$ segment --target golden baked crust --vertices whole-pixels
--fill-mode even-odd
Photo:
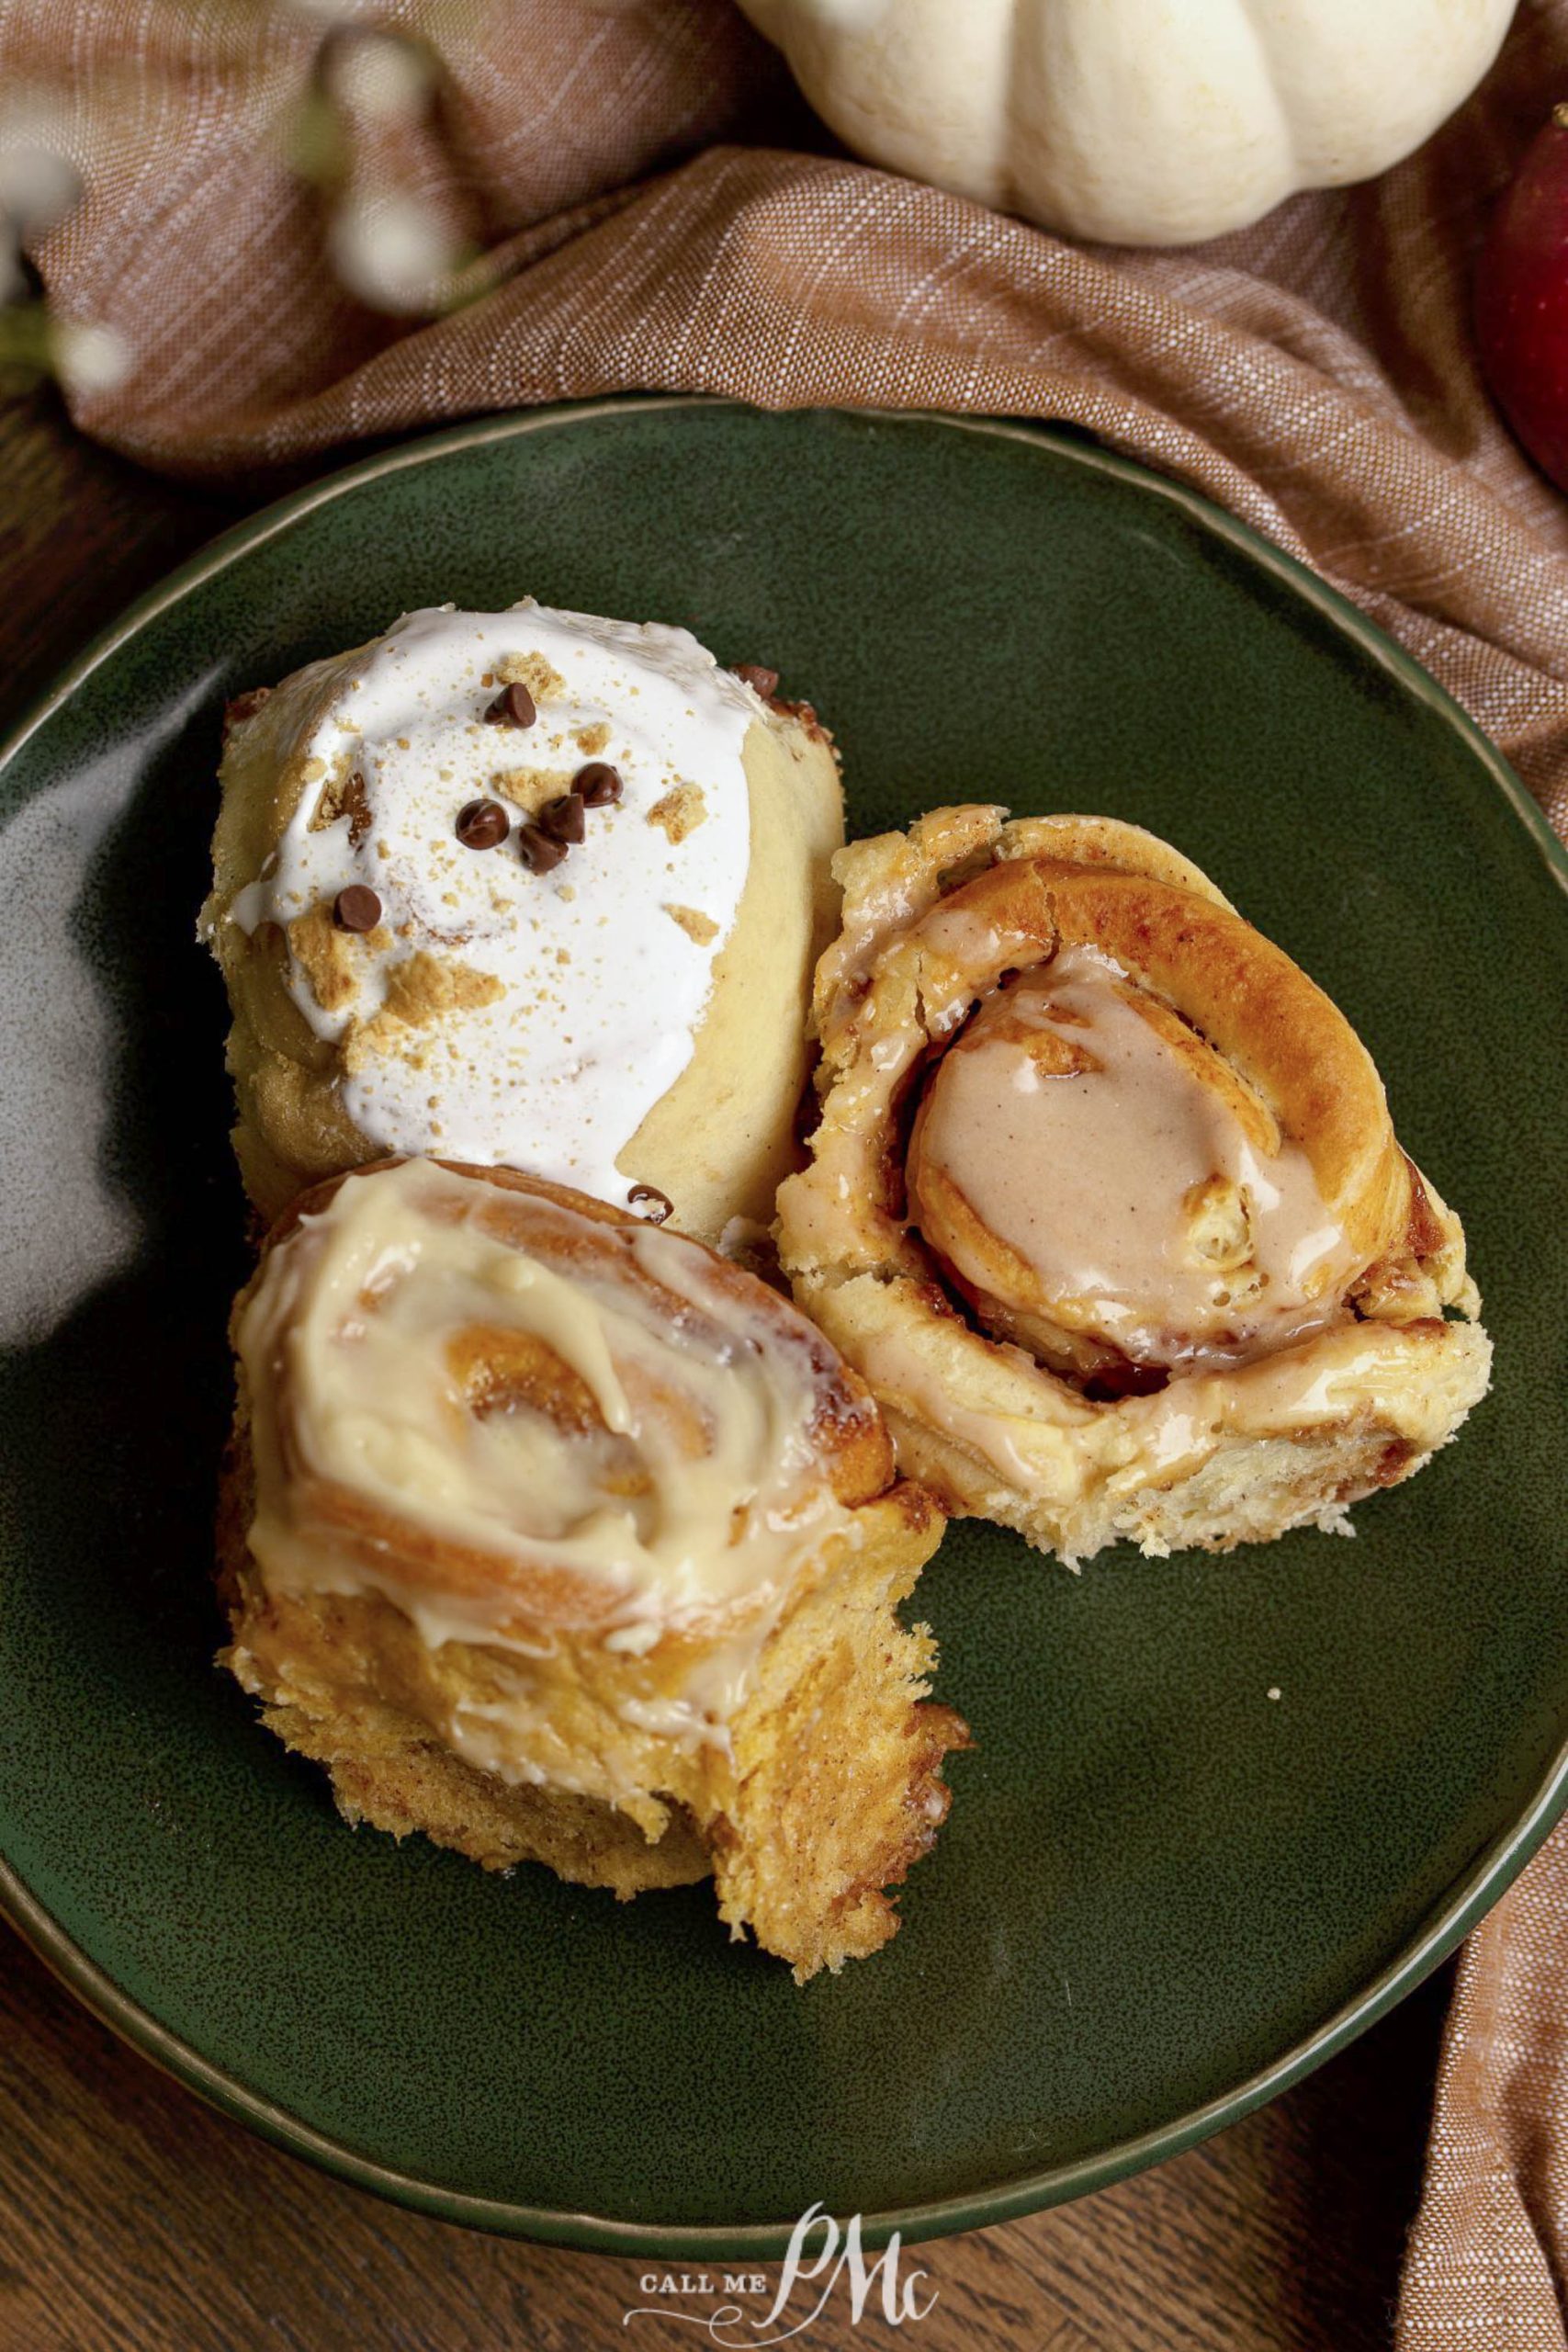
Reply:
[[[733,928],[716,960],[690,1062],[648,1113],[615,1164],[628,1180],[666,1194],[681,1228],[714,1241],[735,1216],[766,1225],[779,1181],[800,1159],[795,1121],[807,1078],[807,1022],[813,967],[831,931],[835,901],[829,862],[843,838],[842,794],[831,738],[808,707],[774,700],[760,706],[741,753],[750,801],[750,862]],[[315,1035],[288,989],[290,958],[308,974],[317,1001],[329,1011],[362,944],[335,929],[321,906],[283,929],[270,921],[248,930],[231,913],[275,857],[306,792],[320,795],[318,819],[355,823],[353,775],[327,775],[306,750],[367,647],[359,647],[239,698],[229,707],[213,849],[214,880],[198,925],[222,968],[232,1015],[227,1058],[236,1094],[235,1148],[247,1192],[264,1221],[275,1219],[303,1187],[379,1157],[389,1145],[360,1131],[344,1105],[344,1057],[398,1042],[397,1035],[337,1042]],[[416,1014],[467,995],[480,1002],[486,978],[454,949],[417,956],[400,967]],[[676,844],[696,822],[700,786],[665,794],[649,817]],[[525,777],[511,793],[526,810],[571,782],[567,770]],[[701,944],[713,935],[707,916],[672,903],[667,912]],[[367,944],[385,947],[387,933],[373,931]]]
[[[748,1594],[684,1619],[638,1652],[606,1642],[607,1593],[550,1563],[510,1565],[498,1636],[428,1640],[400,1599],[412,1593],[435,1610],[484,1590],[485,1562],[389,1515],[380,1497],[312,1494],[311,1510],[343,1533],[341,1590],[288,1589],[268,1579],[248,1540],[256,1516],[253,1399],[243,1370],[220,1521],[220,1581],[233,1635],[224,1659],[288,1746],[326,1765],[344,1815],[401,1835],[416,1828],[492,1869],[529,1859],[619,1894],[715,1876],[722,1917],[807,1975],[877,1949],[898,1924],[887,1893],[931,1843],[948,1802],[939,1773],[943,1753],[968,1741],[958,1717],[926,1699],[935,1652],[927,1628],[904,1629],[894,1613],[940,1540],[943,1521],[922,1488],[893,1478],[891,1446],[863,1385],[781,1297],[705,1251],[713,1298],[808,1362],[815,1393],[810,1445],[842,1515],[793,1571],[787,1591]],[[486,1192],[488,1232],[512,1233],[562,1278],[639,1279],[624,1240],[644,1230],[618,1211],[511,1171],[450,1168]],[[525,1407],[570,1432],[592,1408],[565,1361],[536,1348],[525,1362],[483,1330],[473,1354],[451,1356],[468,1390],[492,1372],[508,1384],[508,1410]],[[750,1627],[761,1636],[725,1744],[682,1739],[659,1728],[703,1666]],[[279,1224],[235,1314],[236,1340],[272,1259],[349,1183],[371,1182],[399,1163],[386,1163],[307,1194]],[[457,1722],[506,1723],[519,1742],[507,1762],[488,1768],[454,1744]],[[378,1588],[354,1563],[395,1551],[400,1584]],[[679,1351],[671,1347],[672,1393],[658,1409],[682,1414]]]
[[[938,809],[909,831],[854,844],[834,863],[845,893],[841,932],[818,966],[813,1017],[822,1051],[811,1168],[786,1180],[779,1197],[779,1252],[800,1301],[878,1395],[906,1471],[930,1484],[950,1511],[991,1517],[1073,1562],[1123,1536],[1151,1554],[1267,1539],[1302,1523],[1339,1528],[1350,1500],[1409,1476],[1452,1435],[1489,1383],[1490,1346],[1475,1317],[1460,1224],[1397,1147],[1375,1068],[1343,1016],[1284,955],[1241,920],[1210,882],[1167,844],[1116,820],[1068,817],[1010,822],[991,806]],[[1072,949],[1089,949],[1137,989],[1147,1017],[1266,1129],[1260,1148],[1299,1148],[1341,1237],[1342,1287],[1315,1301],[1294,1344],[1234,1348],[1231,1359],[1130,1364],[1096,1325],[1091,1302],[1028,1299],[1028,1272],[939,1167],[919,1159],[919,1122],[944,1055],[960,1044],[976,1004]],[[961,1272],[928,1246],[933,1231],[961,1261]]]
[[[645,1118],[619,1163],[632,1182],[652,1185],[671,1200],[680,1227],[716,1242],[732,1217],[770,1225],[778,1184],[802,1159],[795,1122],[808,1076],[808,1023],[812,972],[833,928],[837,903],[830,862],[844,838],[842,798],[832,740],[808,707],[773,700],[748,739],[744,756],[751,803],[751,859],[735,929],[715,965],[713,986],[690,1065]]]

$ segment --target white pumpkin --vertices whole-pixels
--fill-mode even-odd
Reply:
[[[1293,191],[1367,179],[1410,153],[1465,98],[1498,52],[1515,0],[740,0],[748,16],[783,49],[810,102],[852,150],[872,160],[1075,236],[1154,245],[1192,243],[1252,222]]]

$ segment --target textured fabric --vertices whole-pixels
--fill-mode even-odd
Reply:
[[[1568,2340],[1562,2307],[1568,2288],[1568,1829],[1559,1829],[1515,1886],[1472,1935],[1462,1954],[1440,2063],[1424,2198],[1409,2245],[1399,2310],[1397,2352],[1562,2352]]]
[[[1510,753],[1556,822],[1568,825],[1568,510],[1521,458],[1480,390],[1466,322],[1476,226],[1568,66],[1568,5],[1528,5],[1485,92],[1415,160],[1367,189],[1292,201],[1257,229],[1184,254],[1076,248],[970,203],[829,156],[718,144],[637,186],[625,185],[705,141],[765,126],[784,69],[721,0],[396,0],[358,18],[418,29],[443,62],[434,103],[415,125],[352,115],[342,175],[372,216],[395,190],[412,194],[479,252],[463,286],[478,298],[412,330],[354,301],[327,266],[327,197],[289,166],[297,114],[317,72],[322,20],[306,9],[243,0],[8,0],[0,12],[0,88],[48,90],[52,129],[88,178],[87,196],[36,254],[62,315],[117,328],[131,358],[121,383],[74,399],[82,426],[143,461],[186,473],[235,474],[455,415],[636,387],[716,390],[771,403],[914,404],[1069,419],[1213,495],[1340,586],[1431,668]]]
[[[1526,0],[1501,62],[1476,99],[1416,158],[1369,188],[1294,199],[1254,230],[1181,254],[1077,248],[1010,219],[840,158],[801,112],[780,64],[723,0],[395,0],[355,18],[419,35],[440,62],[431,101],[411,119],[357,101],[325,9],[241,0],[0,0],[0,145],[44,134],[76,161],[86,196],[34,249],[59,316],[115,329],[130,361],[119,381],[71,394],[83,428],[146,463],[186,474],[271,481],[333,448],[473,413],[630,389],[705,390],[773,404],[914,405],[1068,420],[1211,495],[1331,580],[1422,660],[1505,747],[1560,830],[1568,834],[1568,504],[1521,458],[1480,387],[1468,318],[1479,227],[1551,99],[1568,93],[1568,0]],[[1400,2324],[1401,2352],[1563,2352],[1560,2300],[1568,2252],[1568,1844],[1561,1835],[1470,1942],[1461,1966]],[[466,256],[434,316],[389,317],[345,291],[333,226],[348,207],[374,227],[410,197]],[[335,91],[326,157],[301,170],[322,90]]]
[[[443,62],[434,103],[415,126],[353,114],[344,173],[369,212],[403,189],[480,251],[462,287],[479,299],[412,327],[353,302],[329,264],[325,193],[291,170],[291,133],[323,43],[320,16],[249,0],[9,0],[0,11],[0,85],[27,94],[87,178],[87,198],[43,240],[37,256],[62,318],[118,328],[130,359],[125,379],[74,399],[77,422],[131,456],[181,473],[236,473],[452,416],[636,386],[734,393],[763,402],[883,402],[1066,419],[1200,487],[1332,579],[1435,672],[1507,750],[1555,821],[1568,827],[1568,509],[1518,456],[1477,382],[1467,320],[1475,229],[1568,63],[1568,6],[1529,4],[1484,93],[1412,162],[1369,188],[1298,198],[1254,230],[1181,254],[1078,249],[958,198],[824,155],[716,145],[637,187],[625,183],[717,136],[761,128],[786,77],[725,0],[403,0],[356,18],[422,32]]]

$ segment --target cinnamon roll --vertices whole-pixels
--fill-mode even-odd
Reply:
[[[1413,1475],[1454,1432],[1488,1387],[1490,1355],[1459,1221],[1398,1146],[1376,1068],[1343,1013],[1185,858],[1139,828],[1093,817],[1008,820],[995,807],[959,807],[842,852],[843,928],[818,967],[813,1020],[823,1049],[811,1167],[785,1181],[779,1197],[780,1251],[799,1299],[879,1396],[906,1470],[931,1486],[950,1511],[990,1517],[1073,1563],[1123,1537],[1151,1554],[1264,1540],[1303,1523],[1340,1529],[1351,1501]]]
[[[890,1443],[867,1389],[790,1303],[701,1244],[539,1180],[413,1158],[354,1172],[307,1194],[276,1228],[232,1318],[240,1395],[222,1518],[220,1584],[232,1623],[226,1662],[288,1746],[325,1765],[344,1815],[400,1835],[417,1829],[494,1869],[529,1859],[621,1895],[714,1876],[721,1917],[807,1976],[877,1949],[898,1924],[888,1891],[931,1845],[949,1804],[942,1761],[967,1738],[959,1718],[926,1697],[935,1648],[894,1613],[940,1539],[942,1518],[919,1487],[895,1481]]]
[[[305,1185],[391,1151],[516,1166],[615,1203],[665,1198],[682,1227],[714,1239],[731,1217],[767,1221],[779,1179],[793,1162],[812,967],[831,927],[829,857],[843,838],[841,795],[831,741],[808,707],[777,701],[770,673],[729,673],[683,629],[610,621],[524,603],[504,612],[416,611],[370,642],[231,706],[210,893],[199,926],[222,967],[233,1014],[228,1057],[237,1093],[236,1148],[251,1198],[270,1219]]]

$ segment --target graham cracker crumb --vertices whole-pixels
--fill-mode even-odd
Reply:
[[[517,683],[525,685],[536,703],[566,692],[565,681],[544,656],[536,651],[521,655],[507,656],[496,663],[494,675],[503,684]]]
[[[592,756],[604,751],[612,741],[612,729],[608,722],[594,722],[573,730],[573,740],[584,753]]]
[[[380,923],[368,934],[351,933],[339,929],[333,921],[331,901],[322,900],[287,926],[290,948],[322,1011],[330,1013],[344,1010],[356,995],[367,955],[383,952],[391,944],[388,927]]]
[[[391,968],[383,1004],[371,1021],[353,1025],[344,1047],[344,1065],[353,1072],[372,1055],[408,1048],[408,1031],[433,1025],[452,1012],[479,1008],[504,995],[503,983],[494,975],[478,970],[456,958],[441,959],[422,949]],[[417,1049],[409,1056],[417,1065],[422,1057]]]
[[[683,782],[662,797],[648,812],[647,822],[662,828],[672,844],[678,844],[705,821],[708,813],[701,786]]]
[[[494,773],[491,778],[491,789],[528,815],[536,815],[547,802],[569,793],[571,784],[571,773],[566,770],[537,767],[519,767]]]
[[[441,958],[422,949],[394,967],[389,976],[382,1012],[409,1026],[430,1025],[450,1011],[472,1008],[494,1001],[505,992],[502,981],[494,975],[479,970],[456,958]]]
[[[694,943],[703,946],[709,944],[717,934],[719,926],[716,921],[698,910],[679,904],[666,902],[663,909]]]

